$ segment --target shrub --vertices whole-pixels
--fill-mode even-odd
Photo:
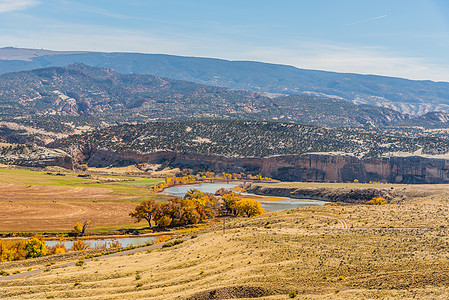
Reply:
[[[85,265],[83,264],[85,263],[84,260],[80,260],[74,265],[79,266]]]
[[[111,241],[109,244],[109,248],[122,248],[122,244],[118,241]]]
[[[169,240],[170,238],[171,240],[171,236],[167,235],[162,235],[157,241],[157,243],[161,243]]]
[[[140,282],[136,284],[137,289],[138,288],[143,286],[143,284],[144,283]]]
[[[387,200],[385,198],[381,197],[374,197],[374,198],[366,202],[367,205],[383,205],[387,204]]]
[[[0,262],[6,261],[10,261],[23,259],[25,258],[25,254],[24,247],[25,241],[21,240],[3,240],[1,241],[0,242]]]
[[[62,254],[66,253],[66,251],[65,247],[58,247],[56,248],[55,249],[54,254]]]
[[[81,240],[75,240],[72,247],[71,248],[72,251],[84,251],[86,250],[88,246]]]
[[[252,199],[244,199],[236,202],[235,206],[238,213],[241,216],[251,217],[260,215],[264,213],[264,209],[262,208],[262,204],[256,200]]]
[[[296,291],[292,291],[289,293],[289,297],[291,298],[295,298],[297,296],[297,292]]]
[[[48,249],[46,247],[46,243],[42,238],[38,236],[34,236],[26,241],[24,245],[25,255],[26,258],[34,258],[43,256],[47,254],[48,253]]]
[[[67,252],[67,250],[65,246],[64,240],[62,239],[60,239],[55,246],[51,247],[49,247],[49,254],[62,254]]]

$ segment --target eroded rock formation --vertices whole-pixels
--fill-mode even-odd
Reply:
[[[252,158],[230,157],[189,153],[181,153],[166,151],[145,154],[129,151],[120,154],[104,150],[96,150],[89,159],[89,166],[107,166],[112,165],[119,166],[144,162],[160,164],[164,167],[182,168],[189,168],[195,171],[234,172],[242,172],[255,174],[260,173],[265,176],[284,181],[344,182],[352,182],[356,179],[362,182],[377,181],[397,183],[449,183],[449,160],[434,159],[415,156],[409,157],[376,158],[360,159],[354,156],[310,154],[261,158]]]

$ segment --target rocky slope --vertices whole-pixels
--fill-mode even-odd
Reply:
[[[32,167],[60,166],[67,168],[71,168],[72,164],[72,160],[69,154],[59,149],[50,149],[30,144],[22,145],[24,144],[16,144],[0,143],[0,163],[7,165],[16,165]]]
[[[417,81],[391,77],[341,73],[301,69],[290,66],[246,61],[230,61],[216,59],[133,53],[63,53],[45,51],[7,48],[0,51],[0,73],[14,72],[52,66],[57,66],[61,67],[72,63],[84,63],[94,66],[110,68],[122,73],[130,74],[134,73],[147,74],[194,82],[202,84],[226,87],[236,90],[246,90],[279,94],[302,94],[329,95],[345,99],[355,103],[376,105],[395,109],[403,113],[420,114],[436,110],[449,112],[449,82]]]
[[[181,169],[189,168],[198,171],[260,173],[265,176],[285,181],[351,182],[358,178],[361,182],[378,181],[408,183],[440,183],[449,181],[448,161],[436,158],[449,154],[449,140],[444,138],[391,136],[382,134],[361,132],[357,130],[341,130],[285,123],[246,121],[185,121],[183,122],[153,122],[142,124],[130,124],[115,126],[69,137],[52,143],[52,147],[66,149],[74,145],[79,149],[79,158],[91,166],[121,166],[146,162]],[[403,156],[394,156],[399,153]]]
[[[81,64],[74,64],[61,68],[55,67],[15,73],[10,73],[0,76],[0,118],[7,122],[30,123],[30,119],[41,119],[34,124],[48,126],[55,117],[60,117],[58,124],[83,122],[87,125],[97,127],[104,123],[109,124],[139,121],[146,121],[150,119],[229,119],[270,120],[334,127],[368,127],[389,126],[412,118],[393,110],[367,105],[356,105],[345,100],[311,95],[297,95],[273,98],[269,98],[254,92],[238,91],[148,75],[130,74],[120,74],[111,69],[92,67]],[[43,128],[47,130],[60,130],[57,128]]]
[[[427,158],[415,156],[407,157],[376,158],[362,159],[352,156],[316,154],[290,155],[261,158],[228,157],[216,155],[207,155],[195,153],[184,153],[165,151],[143,154],[130,151],[118,153],[102,149],[98,149],[87,159],[89,166],[121,166],[146,162],[146,163],[159,164],[162,168],[167,167],[184,169],[188,168],[196,172],[209,170],[216,172],[261,174],[282,181],[329,182],[352,182],[356,179],[362,182],[376,181],[395,183],[449,183],[449,160]]]
[[[111,122],[121,122],[154,118],[205,117],[221,116],[223,118],[236,115],[242,117],[248,113],[273,106],[271,100],[253,92],[237,91],[232,91],[228,89],[201,85],[193,83],[162,78],[149,75],[125,75],[117,73],[109,69],[89,67],[80,63],[63,68],[49,68],[17,73],[11,73],[0,76],[0,117],[6,118],[21,116],[50,115],[91,116]]]

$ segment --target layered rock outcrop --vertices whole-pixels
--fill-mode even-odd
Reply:
[[[58,149],[50,149],[30,144],[23,145],[21,144],[12,144],[0,143],[0,163],[10,165],[16,165],[32,167],[60,166],[66,168],[71,168],[72,164],[72,159],[70,155],[63,151]]]
[[[191,153],[181,153],[165,151],[143,154],[131,151],[120,153],[116,153],[105,150],[97,150],[91,154],[88,165],[101,167],[113,165],[118,166],[145,162],[159,164],[165,167],[182,168],[189,168],[195,171],[234,172],[242,172],[255,174],[260,173],[265,176],[284,181],[342,182],[351,182],[356,179],[362,182],[376,181],[398,183],[449,183],[449,161],[442,159],[434,159],[415,156],[409,157],[374,158],[362,159],[352,156],[311,154],[257,158],[228,157],[222,156]]]

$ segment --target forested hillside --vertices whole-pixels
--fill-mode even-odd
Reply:
[[[151,122],[143,124],[128,124],[115,126],[78,135],[71,136],[53,143],[51,147],[58,147],[65,148],[71,145],[79,145],[79,148],[88,145],[90,149],[95,148],[107,149],[115,152],[134,151],[141,153],[148,153],[162,151],[190,152],[195,153],[242,157],[261,157],[319,152],[336,152],[345,153],[361,157],[375,157],[394,152],[407,152],[412,153],[419,150],[424,154],[436,155],[449,153],[449,140],[435,137],[408,137],[362,132],[358,130],[341,130],[287,123],[250,121],[172,121],[170,122]]]

